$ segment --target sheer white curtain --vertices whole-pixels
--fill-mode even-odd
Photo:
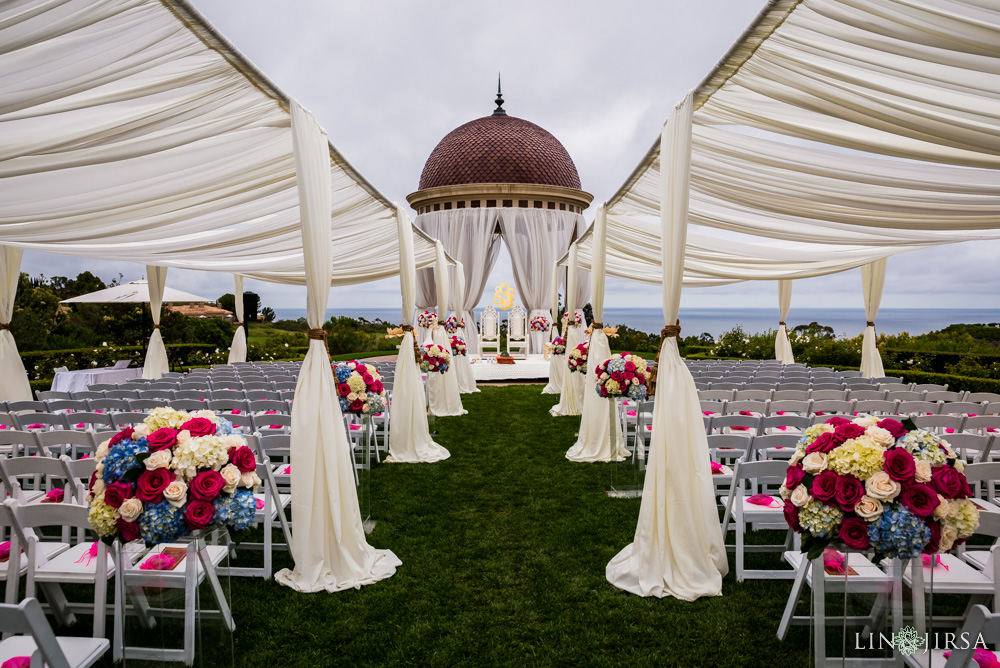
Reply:
[[[150,308],[153,324],[153,331],[150,338],[143,369],[143,378],[152,379],[160,378],[169,371],[169,362],[160,330],[160,324],[163,292],[164,292],[167,268],[147,265],[147,277],[150,300]]]
[[[299,192],[302,242],[307,279],[307,311],[309,348],[298,379],[292,415],[291,444],[291,474],[294,570],[283,569],[275,574],[275,581],[301,592],[339,591],[373,583],[393,575],[401,562],[391,551],[374,549],[367,543],[359,508],[353,470],[353,456],[345,430],[332,370],[321,327],[324,319],[331,280],[331,227],[330,154],[326,135],[311,114],[293,100],[292,106],[292,134]]]
[[[668,325],[661,343],[649,461],[634,541],[608,563],[605,577],[615,586],[641,596],[670,596],[689,601],[705,596],[721,595],[723,578],[729,569],[721,530],[707,452],[708,448],[697,391],[692,377],[680,357],[677,342],[678,331]],[[664,175],[661,219],[663,228],[664,318],[672,326],[678,315],[682,286],[689,189],[692,98],[690,92],[669,118],[661,139],[661,154],[670,158]]]
[[[243,284],[243,276],[239,274],[234,274],[234,284],[235,310],[237,323],[237,327],[231,347],[228,362],[230,364],[247,362],[247,341],[244,321]]]
[[[464,289],[465,301],[461,308],[469,331],[478,334],[467,337],[468,353],[475,356],[479,354],[478,332],[474,310],[481,298],[500,249],[499,236],[496,232],[498,220],[497,208],[468,208],[434,212],[418,215],[414,222],[416,226],[433,238],[441,241],[449,257],[464,264],[466,276]],[[435,274],[430,270],[422,270],[417,275],[417,308],[431,308],[436,303]],[[443,318],[446,314],[439,311],[439,316]]]
[[[462,405],[455,362],[453,358],[445,373],[429,372],[428,377],[429,408],[430,414],[438,417],[463,415],[467,413]],[[436,244],[437,262],[435,271],[439,324],[432,329],[432,342],[450,351],[450,338],[443,325],[443,318],[447,312],[449,289],[448,266],[443,245],[439,240]]]
[[[467,355],[452,355],[461,395],[481,392],[477,387],[471,364],[468,355],[468,341],[463,327],[458,328],[456,335],[466,341]],[[461,322],[463,318],[464,290],[465,280],[464,265],[457,261],[453,269],[455,278],[452,284],[454,288],[452,303],[453,314]],[[475,327],[474,322],[470,326]]]
[[[414,345],[413,328],[408,324],[413,319],[415,307],[416,279],[411,221],[402,209],[397,206],[397,217],[399,244],[400,276],[404,333],[401,340],[395,368],[395,383],[392,396],[389,444],[389,453],[385,462],[430,463],[446,459],[451,455],[446,449],[433,441],[429,432],[424,385],[413,353]]]
[[[563,380],[563,375],[567,371],[565,354],[559,355],[552,351],[550,359],[548,382],[541,392],[545,394],[560,394]],[[560,268],[557,263],[553,263],[551,284],[550,311],[549,315],[551,324],[549,336],[550,341],[559,336],[559,321],[558,314],[560,274]]]
[[[863,337],[862,348],[861,373],[864,378],[875,378],[885,376],[884,369],[880,354],[877,347],[877,337],[874,323],[881,302],[887,267],[887,259],[883,258],[861,267],[865,311],[867,322]]]
[[[548,315],[552,290],[550,283],[553,275],[545,269],[564,256],[583,216],[574,212],[544,209],[507,207],[499,209],[501,233],[510,253],[516,286],[528,314],[529,319],[538,315]],[[530,353],[541,353],[547,336],[544,332],[530,332]]]
[[[585,374],[570,371],[567,367],[563,372],[559,404],[550,409],[550,414],[557,416],[580,415],[580,401]],[[576,269],[577,265],[577,249],[575,244],[570,247],[569,256],[567,298],[567,313],[573,314],[576,310],[575,296],[578,292],[576,284],[579,274]],[[571,316],[568,321],[566,337],[566,360],[570,353],[581,341],[582,327],[574,326],[574,320]]]
[[[588,354],[588,369],[585,380],[581,414],[581,425],[577,440],[565,455],[568,460],[578,462],[593,462],[622,461],[631,454],[626,450],[618,416],[611,425],[611,413],[609,404],[613,399],[599,397],[596,391],[596,376],[594,369],[611,355],[609,340],[603,329],[603,318],[605,253],[596,251],[591,272],[594,322]],[[605,207],[600,205],[595,216],[594,227],[594,248],[605,249],[607,238]],[[611,436],[612,426],[615,432],[613,443]]]
[[[0,246],[0,398],[11,401],[24,401],[33,399],[26,370],[22,362],[13,336],[9,328],[12,319],[19,278],[22,253],[22,249],[6,246]]]
[[[778,282],[779,288],[779,327],[776,335],[775,346],[775,358],[783,364],[790,364],[794,363],[794,357],[787,331],[786,320],[790,307],[793,280],[781,280]]]

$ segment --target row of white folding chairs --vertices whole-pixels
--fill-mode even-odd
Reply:
[[[115,432],[110,431],[99,433],[95,430],[80,431],[74,430],[28,430],[4,429],[0,432],[0,456],[15,457],[38,455],[45,457],[56,457],[66,454],[75,459],[91,454],[96,451],[98,445]]]
[[[708,398],[702,396],[701,403],[703,410],[723,414],[731,414],[747,412],[765,415],[771,415],[781,411],[806,414],[835,413],[849,414],[860,413],[891,415],[904,415],[917,414],[990,415],[1000,413],[1000,403],[945,402],[941,401],[862,399],[743,399],[739,400]]]
[[[1000,395],[992,393],[980,393],[972,394],[965,392],[939,391],[911,391],[880,389],[840,388],[823,389],[816,387],[782,388],[776,387],[745,387],[741,389],[729,388],[718,389],[708,388],[698,388],[699,398],[704,399],[732,400],[751,399],[761,400],[768,399],[793,399],[797,400],[814,399],[835,399],[839,400],[858,399],[898,400],[903,401],[916,400],[920,401],[971,402],[976,403],[991,402],[1000,402]]]
[[[179,402],[185,406],[184,410],[197,410],[217,406],[224,410],[236,409],[247,410],[256,410],[253,406],[268,406],[264,410],[276,409],[279,404],[289,407],[293,401],[294,394],[290,392],[271,395],[255,395],[249,398],[244,395],[226,391],[218,393],[203,393],[174,397],[150,395],[142,397],[100,397],[84,399],[48,399],[41,401],[7,402],[7,412],[22,414],[38,412],[63,413],[87,411],[119,412],[130,410],[149,410],[156,407]]]

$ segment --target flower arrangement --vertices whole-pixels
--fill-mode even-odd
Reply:
[[[422,311],[417,317],[417,323],[419,327],[427,329],[433,329],[438,323],[438,319],[437,314],[433,311]]]
[[[564,334],[565,334],[569,316],[568,312],[562,315],[562,329]],[[582,326],[583,322],[583,318],[581,313],[577,312],[575,315],[575,326]]]
[[[566,348],[565,339],[561,337],[556,337],[552,342],[553,350],[554,354],[558,355],[562,355],[566,353]]]
[[[467,348],[465,340],[463,338],[456,336],[451,336],[451,354],[465,356],[467,353]]]
[[[543,315],[538,315],[531,318],[529,323],[531,331],[544,332],[548,332],[550,328],[550,322],[547,316]]]
[[[95,455],[96,470],[90,481],[88,499],[90,524],[104,541],[118,538],[126,542],[142,538],[147,544],[172,542],[191,531],[203,529],[212,524],[223,524],[234,530],[243,530],[253,525],[257,506],[253,491],[262,483],[256,472],[257,463],[253,452],[230,422],[210,411],[181,412],[165,406],[153,410],[142,423],[124,429],[100,445]]]
[[[803,536],[802,548],[812,559],[818,557],[826,546],[835,541],[855,550],[875,549],[877,563],[882,557],[907,558],[946,552],[968,539],[979,526],[978,510],[968,497],[972,494],[964,474],[964,462],[947,442],[932,433],[917,429],[911,420],[900,421],[860,416],[850,421],[842,417],[832,417],[824,423],[810,426],[798,443],[780,491],[787,523]]]
[[[447,333],[454,335],[457,333],[460,328],[464,330],[465,324],[464,318],[460,320],[455,316],[451,314],[445,321],[444,326]]]
[[[612,354],[611,358],[597,365],[595,372],[597,381],[595,387],[598,395],[605,398],[625,395],[634,400],[641,401],[647,397],[648,388],[647,383],[647,362],[643,357],[627,353]]]
[[[449,366],[451,355],[445,348],[439,345],[431,343],[422,346],[422,355],[420,367],[423,372],[432,372],[445,373]]]
[[[586,374],[587,368],[587,357],[589,349],[589,340],[578,345],[569,353],[567,363],[568,361],[569,370]]]
[[[356,360],[335,364],[333,369],[337,384],[338,393],[342,412],[348,412],[360,414],[378,414],[385,410],[387,399],[380,375],[374,366],[365,364]]]

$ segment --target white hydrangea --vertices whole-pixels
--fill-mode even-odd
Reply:
[[[220,470],[228,460],[229,441],[213,435],[207,435],[201,437],[193,438],[176,446],[171,466],[179,476],[190,479],[196,476],[199,468],[206,469]]]
[[[169,428],[176,429],[190,418],[187,414],[168,407],[159,407],[153,409],[143,423],[152,431],[163,428]]]

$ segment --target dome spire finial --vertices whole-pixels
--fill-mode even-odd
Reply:
[[[498,85],[497,96],[495,102],[497,106],[492,115],[497,116],[503,116],[507,115],[505,110],[501,107],[504,103],[502,94],[501,87],[500,73],[498,71]]]

